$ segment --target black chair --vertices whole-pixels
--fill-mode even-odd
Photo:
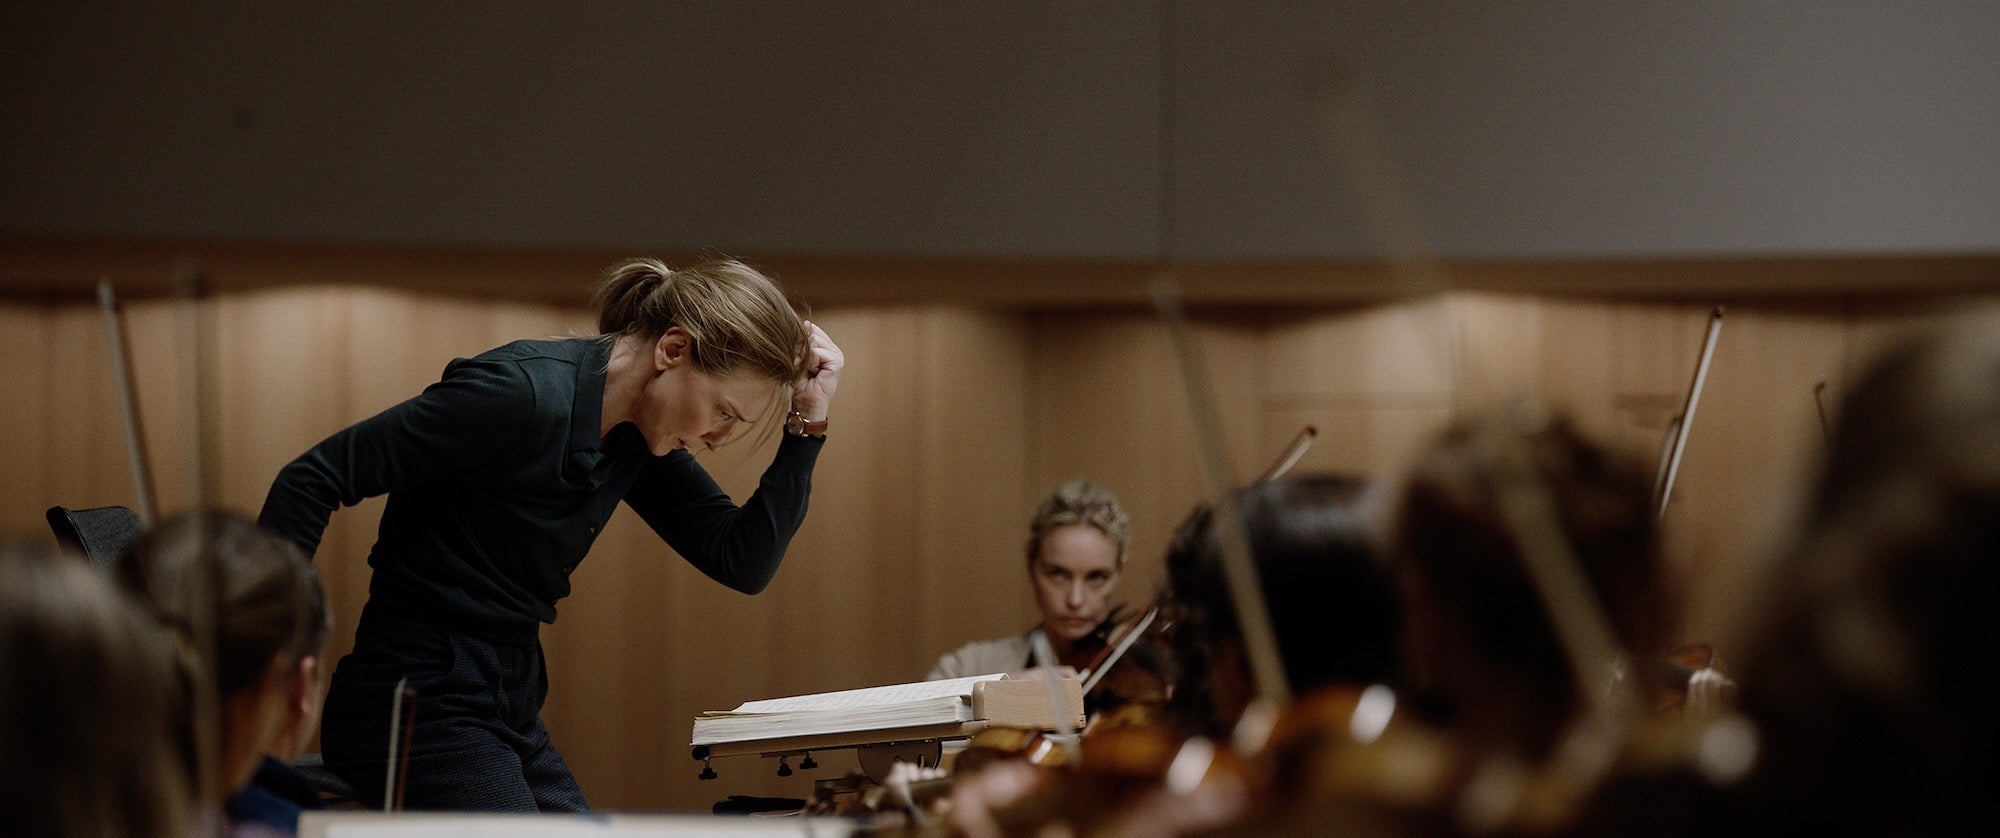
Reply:
[[[294,768],[311,783],[320,795],[322,803],[330,809],[345,810],[359,810],[363,808],[357,799],[353,790],[346,781],[326,768],[323,756],[317,753],[301,754],[294,764]]]
[[[82,509],[54,506],[47,510],[46,517],[58,541],[64,548],[81,552],[97,567],[108,570],[114,566],[144,529],[137,513],[121,505]]]

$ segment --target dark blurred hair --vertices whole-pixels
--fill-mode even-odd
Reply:
[[[1999,777],[2000,727],[1993,714],[2000,701],[2000,677],[1986,656],[2000,636],[1994,612],[2000,601],[2000,310],[1987,306],[1958,321],[1897,342],[1872,362],[1844,400],[1793,546],[1764,578],[1738,661],[1742,707],[1761,730],[1762,748],[1748,787],[1749,807],[1779,818],[1822,821],[1849,832],[1991,831],[2000,824],[1987,803]],[[1865,800],[1866,807],[1826,805],[1826,801]]]
[[[1413,662],[1449,667],[1452,660],[1482,662],[1477,671],[1505,674],[1534,724],[1511,734],[1534,754],[1543,750],[1577,707],[1579,693],[1567,653],[1525,565],[1521,549],[1502,512],[1495,463],[1511,455],[1528,463],[1526,478],[1539,480],[1552,502],[1560,529],[1625,652],[1648,660],[1662,652],[1670,602],[1662,587],[1649,476],[1644,466],[1591,443],[1561,417],[1540,422],[1524,433],[1517,418],[1496,415],[1469,419],[1452,425],[1419,457],[1408,479],[1394,527],[1398,564],[1403,575],[1411,638],[1429,646],[1408,650]],[[1509,700],[1499,695],[1470,695],[1480,684],[1420,684],[1446,713],[1465,702]],[[1635,666],[1635,673],[1648,674],[1652,667]]]
[[[1384,494],[1370,481],[1350,476],[1316,475],[1270,481],[1241,489],[1234,495],[1270,615],[1289,685],[1296,693],[1337,684],[1363,685],[1387,680],[1394,670],[1398,616],[1393,582],[1378,545]],[[1172,602],[1175,606],[1174,648],[1182,672],[1173,700],[1196,724],[1230,721],[1213,719],[1211,654],[1222,643],[1241,643],[1237,612],[1227,586],[1211,508],[1198,508],[1177,530],[1166,554]]]
[[[210,662],[219,698],[234,695],[256,683],[275,662],[289,663],[320,653],[332,625],[320,576],[297,546],[236,514],[203,509],[169,518],[143,534],[116,568],[120,581],[158,614],[164,623],[186,634],[199,650],[205,637],[204,624],[213,626],[214,660]]]
[[[196,792],[187,745],[190,676],[166,631],[121,594],[104,574],[78,558],[0,545],[0,764],[9,767],[0,792],[0,832],[24,836],[132,836],[187,835]]]

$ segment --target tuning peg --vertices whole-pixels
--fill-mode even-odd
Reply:
[[[817,762],[813,758],[812,753],[809,751],[804,753],[804,757],[799,768],[809,770],[819,767]]]
[[[717,774],[712,768],[709,759],[705,758],[703,760],[704,767],[698,775],[698,779],[703,780],[711,780],[717,778]]]
[[[779,757],[777,775],[781,777],[787,777],[792,775],[793,771],[787,762],[787,757]]]

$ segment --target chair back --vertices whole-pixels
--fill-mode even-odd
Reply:
[[[137,513],[128,507],[114,506],[80,509],[55,506],[47,510],[46,517],[58,541],[64,548],[82,552],[95,566],[107,570],[112,568],[141,533],[143,526]]]

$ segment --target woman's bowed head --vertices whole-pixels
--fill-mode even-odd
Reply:
[[[695,447],[712,450],[736,439],[744,428],[777,424],[795,411],[806,424],[825,422],[844,361],[841,351],[818,325],[800,318],[773,281],[739,261],[723,260],[674,271],[655,259],[640,258],[613,268],[598,291],[599,331],[614,343],[606,374],[601,434],[631,421],[655,456]]]

